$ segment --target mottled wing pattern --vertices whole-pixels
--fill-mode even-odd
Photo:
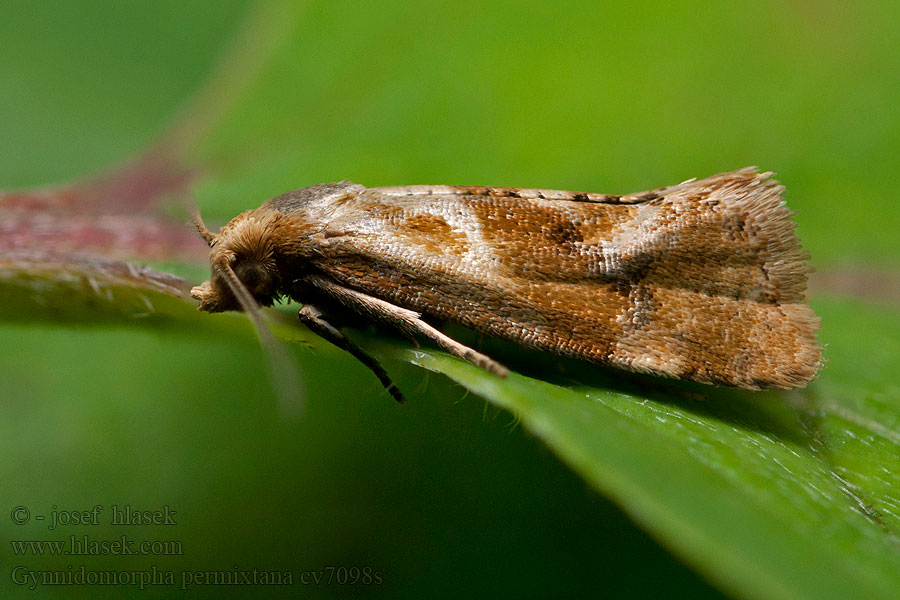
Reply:
[[[623,196],[526,189],[453,186],[417,186],[368,189],[335,206],[326,227],[313,238],[322,257],[314,266],[337,282],[405,307],[529,346],[630,370],[748,388],[797,387],[813,377],[821,361],[815,337],[819,320],[804,301],[808,266],[777,182],[751,168],[648,192]]]

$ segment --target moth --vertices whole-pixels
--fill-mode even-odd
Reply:
[[[783,188],[771,176],[752,167],[645,192],[620,195],[499,187],[431,185],[371,188],[347,182],[321,184],[285,193],[241,214],[213,234],[195,214],[195,227],[210,246],[211,279],[191,290],[202,311],[244,310],[259,324],[259,308],[285,298],[300,303],[299,320],[317,334],[360,359],[399,401],[403,398],[382,367],[344,334],[340,326],[348,316],[388,325],[407,337],[428,339],[441,348],[503,378],[508,369],[491,358],[443,334],[433,322],[450,322],[532,348],[631,371],[753,390],[802,387],[814,377],[821,363],[821,350],[816,341],[819,319],[805,301],[808,255],[801,248],[790,213],[782,198]]]

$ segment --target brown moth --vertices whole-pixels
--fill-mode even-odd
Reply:
[[[203,311],[245,310],[260,325],[259,308],[283,297],[302,303],[298,318],[314,332],[354,355],[370,368],[399,401],[403,399],[380,365],[335,327],[347,314],[390,325],[405,335],[426,337],[443,349],[502,377],[508,370],[490,358],[446,336],[427,322],[432,319],[445,320],[529,347],[636,372],[750,389],[802,387],[815,376],[822,359],[816,336],[819,319],[805,302],[807,263],[779,185],[770,174],[749,168],[646,192],[623,196],[550,190],[440,185],[369,188],[347,182],[324,184],[288,192],[234,218],[215,235],[196,217],[195,226],[211,247],[211,279],[191,291]]]

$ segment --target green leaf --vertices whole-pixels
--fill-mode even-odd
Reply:
[[[120,322],[148,320],[147,326],[155,327],[187,313],[189,306],[186,300],[189,284],[183,279],[147,268],[102,259],[35,255],[19,256],[8,254],[0,259],[0,288],[2,292],[0,308],[6,321],[84,323]]]
[[[218,224],[284,190],[345,178],[370,186],[417,183],[477,183],[626,193],[752,164],[779,170],[804,241],[822,270],[867,271],[886,281],[898,279],[897,211],[888,190],[897,186],[898,79],[872,75],[900,70],[891,14],[874,1],[810,13],[777,2],[765,7],[580,2],[523,10],[520,2],[404,3],[264,2],[254,5],[212,69],[216,46],[238,21],[241,5],[167,3],[130,11],[111,1],[94,11],[9,8],[0,27],[12,50],[0,65],[0,104],[9,118],[0,123],[0,179],[5,187],[47,183],[98,170],[144,146],[167,158],[156,179],[124,178],[90,212],[80,203],[30,220],[3,198],[3,220],[29,231],[30,264],[10,265],[17,238],[0,238],[2,345],[15,350],[0,360],[0,392],[4,405],[2,480],[18,483],[9,502],[74,508],[128,501],[177,505],[184,518],[175,534],[189,549],[184,556],[153,562],[173,570],[246,567],[314,569],[327,564],[375,565],[389,583],[369,592],[415,597],[446,592],[445,585],[507,596],[658,596],[716,594],[677,562],[681,560],[730,595],[749,598],[898,597],[900,335],[896,293],[879,294],[884,306],[827,296],[828,279],[814,298],[829,361],[820,378],[804,391],[757,394],[630,376],[495,345],[489,352],[518,371],[502,381],[444,354],[358,333],[361,343],[377,351],[411,400],[395,407],[366,370],[299,328],[279,327],[279,335],[310,342],[294,348],[310,408],[302,421],[283,420],[266,379],[266,364],[242,316],[199,314],[183,297],[188,284],[147,272],[135,278],[118,259],[191,260],[187,239],[151,254],[128,236],[101,260],[58,259],[68,246],[103,253],[96,236],[67,236],[66,223],[83,224],[117,210],[116,226],[127,234],[143,223],[125,200],[168,201],[195,195],[207,220]],[[505,416],[409,363],[446,375],[514,416],[529,435],[508,427]],[[4,563],[65,570],[71,559],[2,557]],[[5,540],[52,535],[44,528],[3,524]],[[176,231],[182,221],[156,214],[143,231]],[[84,560],[93,568],[126,568],[117,556]],[[568,469],[614,502],[627,517],[589,493]],[[54,264],[33,261],[42,243],[54,246]],[[99,529],[72,528],[62,533],[121,535],[107,524]],[[628,517],[678,558],[666,554],[627,521]],[[203,260],[176,269],[197,277]],[[86,329],[89,324],[126,324],[130,329]],[[542,444],[569,465],[561,469]]]
[[[898,593],[900,560],[900,436],[897,428],[900,411],[900,315],[897,310],[879,311],[858,303],[834,302],[819,305],[829,324],[825,341],[839,340],[852,347],[855,331],[871,331],[880,322],[879,336],[855,349],[828,353],[832,362],[839,360],[843,367],[836,372],[829,370],[806,390],[784,393],[749,393],[730,390],[695,389],[688,393],[661,393],[651,382],[625,393],[576,384],[556,385],[515,374],[505,381],[487,376],[472,365],[436,352],[391,350],[386,353],[444,374],[517,415],[523,424],[587,479],[621,505],[635,519],[718,584],[736,595],[761,598],[840,597],[892,598]],[[870,341],[882,347],[877,357],[864,351]]]

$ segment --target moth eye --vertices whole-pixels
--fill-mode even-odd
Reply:
[[[268,297],[272,296],[274,292],[274,282],[272,274],[259,262],[250,260],[250,261],[239,262],[234,268],[235,273],[246,288],[258,301],[262,301],[264,304],[268,302]]]
[[[258,269],[245,269],[242,274],[241,278],[245,285],[251,288],[255,287],[259,282],[261,277]]]

